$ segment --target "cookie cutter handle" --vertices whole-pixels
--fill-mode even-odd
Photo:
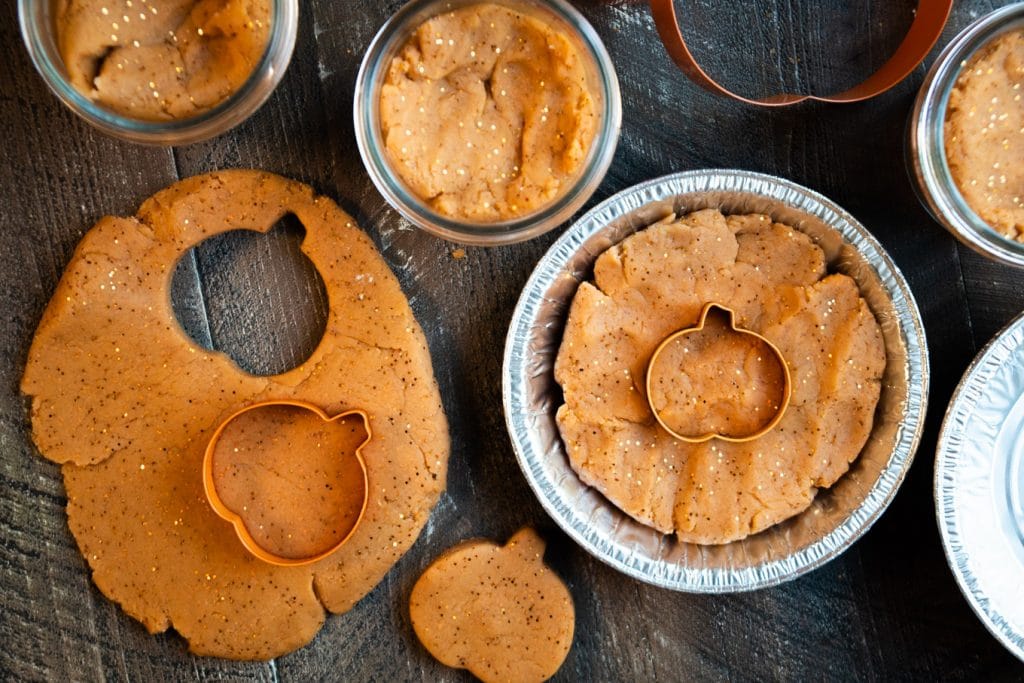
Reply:
[[[650,0],[650,6],[657,31],[669,55],[680,69],[694,82],[710,92],[752,105],[771,107],[787,106],[807,100],[840,103],[863,101],[885,92],[906,78],[924,59],[940,37],[953,5],[953,0],[920,0],[911,27],[895,53],[875,72],[859,84],[843,92],[822,96],[785,93],[762,98],[746,98],[724,87],[703,70],[690,51],[681,31],[674,5],[674,0]]]

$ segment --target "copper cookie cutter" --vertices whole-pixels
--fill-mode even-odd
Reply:
[[[809,100],[837,103],[856,102],[874,97],[893,87],[905,78],[922,62],[941,35],[953,5],[953,0],[920,0],[910,29],[893,55],[875,72],[859,84],[843,92],[824,96],[790,94],[786,93],[762,98],[747,98],[723,87],[702,69],[689,49],[680,29],[673,0],[649,0],[656,28],[670,56],[676,64],[693,82],[711,92],[753,105],[773,107],[786,106]]]
[[[726,306],[712,302],[704,306],[696,325],[681,329],[667,336],[658,346],[652,354],[647,366],[646,377],[646,392],[648,404],[661,427],[678,440],[690,443],[701,443],[715,438],[725,441],[737,443],[752,441],[771,431],[782,419],[789,405],[792,392],[792,382],[789,366],[780,350],[769,340],[760,334],[737,326],[735,312]],[[707,432],[699,434],[688,434],[682,433],[669,424],[658,407],[652,397],[652,389],[660,373],[670,369],[659,368],[658,363],[663,351],[676,341],[686,336],[703,331],[709,314],[714,308],[726,314],[728,329],[735,333],[751,336],[770,350],[772,358],[780,367],[782,379],[782,394],[773,417],[755,432],[738,436],[726,435],[715,432]]]
[[[367,468],[361,450],[373,439],[368,414],[362,410],[349,410],[330,416],[316,405],[303,401],[283,399],[263,401],[245,406],[222,421],[211,436],[204,455],[203,468],[203,481],[205,494],[210,505],[217,515],[231,523],[241,543],[255,557],[270,564],[280,566],[300,566],[310,564],[326,558],[338,550],[351,538],[364,518],[368,502],[369,483]],[[282,556],[266,548],[258,542],[248,528],[243,518],[223,501],[218,491],[214,475],[214,457],[224,431],[239,417],[252,411],[270,407],[294,407],[312,412],[327,424],[352,416],[361,417],[367,436],[353,452],[361,473],[362,502],[358,513],[348,530],[338,542],[322,552],[299,558]]]

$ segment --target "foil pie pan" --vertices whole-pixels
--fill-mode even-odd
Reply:
[[[1024,662],[1024,315],[1018,316],[977,355],[954,394],[938,439],[935,472],[935,495],[938,520],[947,559],[960,587],[972,608],[991,633],[1016,656]]]
[[[927,346],[919,312],[906,281],[879,243],[851,216],[823,196],[781,178],[744,171],[702,170],[669,175],[627,189],[593,208],[568,229],[537,264],[514,311],[506,343],[503,373],[503,400],[507,425],[519,464],[542,505],[567,534],[594,556],[633,578],[674,590],[707,593],[746,591],[778,584],[804,574],[839,555],[869,528],[890,503],[909,468],[923,428],[929,381]],[[673,211],[680,214],[704,208],[719,208],[725,213],[764,213],[811,236],[824,251],[831,272],[842,272],[854,278],[882,328],[888,360],[872,433],[858,459],[831,489],[820,492],[806,511],[767,530],[739,541],[717,546],[688,545],[633,520],[595,490],[582,483],[570,466],[554,417],[563,397],[552,372],[570,305],[579,283],[591,278],[594,261],[604,250]]]

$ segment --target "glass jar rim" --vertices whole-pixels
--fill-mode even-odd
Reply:
[[[72,86],[67,77],[64,63],[54,45],[46,45],[47,38],[53,39],[52,28],[43,27],[34,14],[40,5],[52,0],[18,0],[18,17],[23,40],[34,66],[52,92],[75,114],[106,134],[140,144],[177,145],[198,142],[222,133],[244,121],[262,105],[273,91],[290,63],[296,40],[298,24],[298,0],[271,0],[273,13],[269,39],[260,60],[240,87],[212,108],[186,118],[159,121],[131,118],[98,104]]]
[[[357,143],[365,166],[374,184],[393,208],[419,228],[448,240],[466,244],[494,246],[523,241],[544,233],[567,221],[589,198],[603,179],[614,155],[621,127],[621,98],[617,76],[611,58],[596,31],[577,9],[564,0],[411,0],[396,12],[378,31],[366,52],[356,80],[353,110]],[[595,69],[601,96],[601,117],[600,124],[583,165],[567,190],[536,211],[510,219],[485,223],[452,219],[436,212],[409,190],[393,171],[384,151],[378,116],[378,96],[381,75],[386,69],[385,58],[404,42],[419,24],[449,8],[473,5],[483,2],[519,6],[527,5],[548,10],[570,30],[587,51]]]
[[[1001,8],[974,21],[952,39],[940,54],[926,76],[911,116],[909,140],[912,169],[917,178],[922,200],[935,218],[966,245],[985,256],[1011,265],[1024,266],[1024,244],[999,233],[989,225],[970,207],[953,178],[945,150],[945,119],[951,92],[964,66],[978,51],[1003,34],[1017,30],[1024,30],[1024,2]]]

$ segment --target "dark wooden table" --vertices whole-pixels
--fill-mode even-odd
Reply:
[[[940,546],[931,491],[936,434],[953,388],[975,352],[1024,307],[1024,273],[989,263],[959,245],[924,212],[915,197],[903,165],[905,126],[924,67],[897,88],[867,103],[843,106],[811,104],[773,111],[736,104],[699,91],[671,65],[655,35],[645,2],[624,0],[577,2],[607,44],[623,84],[624,124],[615,163],[590,205],[639,181],[681,170],[708,167],[748,168],[789,178],[830,196],[857,217],[886,245],[910,282],[927,325],[933,377],[927,428],[909,477],[889,511],[852,550],[810,575],[778,588],[722,597],[675,594],[625,578],[576,547],[545,515],[520,474],[503,424],[499,372],[505,331],[518,294],[533,266],[560,231],[511,248],[467,248],[465,259],[452,258],[454,246],[414,230],[384,203],[362,169],[352,131],[351,100],[358,63],[372,36],[400,1],[303,0],[296,54],[280,87],[260,112],[230,134],[176,150],[133,146],[97,134],[57,102],[28,62],[11,0],[0,11],[0,346],[0,677],[22,679],[112,679],[463,680],[469,677],[435,663],[415,639],[407,617],[407,596],[419,572],[441,551],[470,536],[504,539],[525,523],[536,524],[549,540],[548,560],[568,582],[578,608],[576,638],[560,680],[1021,678],[1024,667],[997,643],[974,616],[954,582]],[[429,339],[454,443],[447,490],[417,544],[371,594],[346,615],[331,617],[312,645],[274,662],[237,663],[190,656],[178,635],[150,636],[97,591],[67,529],[60,470],[39,457],[29,438],[27,404],[17,388],[34,328],[78,239],[103,214],[131,215],[144,198],[181,177],[231,167],[258,167],[300,179],[340,202],[371,235],[400,280]],[[767,94],[780,87],[821,92],[851,85],[890,55],[912,19],[913,0],[751,0],[736,2],[680,1],[694,49],[716,75],[745,94]],[[180,319],[195,339],[229,353],[253,372],[272,373],[299,364],[318,338],[326,312],[315,277],[297,256],[298,235],[288,229],[265,239],[225,237],[200,248],[178,271],[175,297]],[[957,3],[942,44],[974,18],[1003,3],[967,0]]]

